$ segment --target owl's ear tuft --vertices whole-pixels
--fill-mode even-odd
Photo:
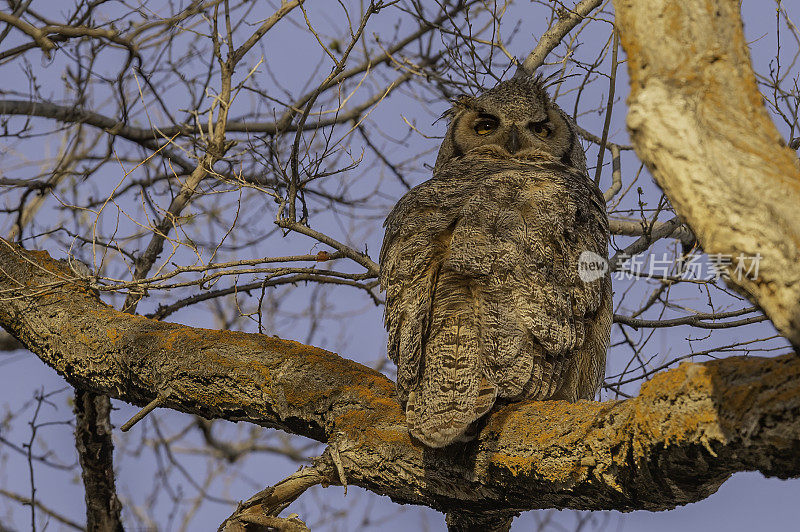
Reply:
[[[453,108],[459,107],[460,108],[471,108],[475,106],[476,98],[472,96],[464,94],[462,94],[451,100]]]
[[[476,109],[477,101],[476,97],[462,94],[451,101],[452,105],[450,112],[453,113],[460,110],[471,109]]]
[[[449,120],[455,113],[454,108],[449,108],[451,109],[448,109],[433,122],[432,125],[435,124],[441,120],[446,118]]]
[[[440,120],[447,118],[448,120],[452,119],[455,114],[462,110],[475,108],[476,102],[476,97],[463,94],[456,97],[451,100],[451,108],[447,109],[438,119],[434,121],[434,124]]]

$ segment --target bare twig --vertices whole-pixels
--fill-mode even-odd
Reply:
[[[8,498],[26,505],[35,505],[38,510],[54,519],[60,523],[72,529],[80,531],[84,531],[87,529],[84,526],[68,518],[45,505],[37,500],[32,502],[31,498],[18,494],[3,488],[0,488],[0,494]]]
[[[171,389],[168,388],[161,391],[158,396],[133,416],[125,423],[120,428],[121,431],[126,432],[132,428],[135,424],[144,419],[144,417],[166,401],[171,393]]]

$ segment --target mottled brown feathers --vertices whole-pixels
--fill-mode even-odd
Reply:
[[[410,190],[397,204],[385,222],[386,232],[381,252],[381,284],[386,293],[385,319],[389,334],[388,355],[397,365],[397,387],[411,433],[428,446],[440,447],[463,438],[469,426],[490,410],[496,399],[592,399],[602,380],[611,321],[611,293],[609,276],[585,284],[578,275],[578,256],[585,250],[607,257],[608,225],[602,196],[586,174],[585,160],[570,120],[528,81],[511,80],[455,108],[432,179]],[[497,117],[497,128],[480,140],[473,125],[479,113]],[[533,134],[531,123],[544,123],[551,129],[545,139]]]

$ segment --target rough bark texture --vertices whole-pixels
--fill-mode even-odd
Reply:
[[[740,16],[739,2],[732,0],[649,1],[615,0],[616,21],[628,59],[631,88],[629,103],[628,126],[638,156],[644,161],[679,215],[689,224],[707,253],[751,257],[761,254],[758,279],[732,277],[729,283],[757,303],[795,347],[800,346],[800,168],[796,154],[788,148],[767,113],[752,70]]]
[[[476,514],[465,512],[453,511],[446,514],[446,523],[448,528],[448,532],[509,532],[512,522],[514,516],[503,513],[497,514],[487,512],[480,514]]]
[[[119,532],[123,531],[120,516],[122,506],[117,496],[114,485],[112,427],[109,419],[111,407],[109,396],[98,395],[88,391],[75,388],[76,442],[85,490],[85,497],[87,508],[87,524],[86,529],[90,532]]]
[[[73,384],[143,406],[165,390],[170,391],[163,406],[208,417],[251,422],[326,441],[337,450],[347,482],[406,503],[424,504],[443,511],[518,511],[537,508],[660,510],[706,498],[735,471],[752,470],[783,478],[800,476],[800,358],[791,355],[768,359],[735,357],[701,364],[684,364],[645,383],[639,396],[626,401],[565,403],[560,401],[515,403],[493,412],[476,442],[434,451],[410,439],[392,382],[373,370],[321,349],[265,335],[201,329],[125,314],[101,303],[85,282],[72,280],[73,272],[44,253],[25,251],[0,239],[0,324]]]

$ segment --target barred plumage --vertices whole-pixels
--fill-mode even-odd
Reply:
[[[464,97],[455,102],[448,131],[438,156],[433,178],[409,191],[397,204],[385,222],[386,232],[381,252],[381,284],[386,293],[385,321],[389,332],[388,355],[397,365],[397,387],[411,433],[428,446],[440,447],[466,437],[469,426],[489,411],[497,399],[592,399],[602,380],[611,323],[610,275],[585,283],[578,276],[578,256],[585,250],[607,257],[608,224],[602,195],[587,175],[584,155],[571,120],[551,101],[537,80],[514,78],[476,97]]]

